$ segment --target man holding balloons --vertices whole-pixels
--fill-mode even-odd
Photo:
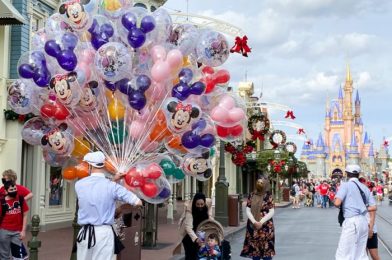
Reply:
[[[75,185],[75,189],[77,194],[79,206],[78,217],[78,224],[82,226],[77,238],[77,259],[84,260],[104,260],[111,259],[114,254],[115,236],[112,226],[114,222],[115,206],[115,201],[119,200],[135,206],[142,206],[142,201],[134,194],[122,186],[104,177],[107,171],[104,169],[105,163],[105,157],[102,152],[98,151],[89,153],[84,156],[83,160],[88,163],[89,167],[90,176],[79,180]],[[117,173],[114,179],[120,179],[124,175]]]

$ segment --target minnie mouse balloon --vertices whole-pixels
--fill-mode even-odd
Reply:
[[[211,162],[210,149],[205,149],[197,153],[190,153],[185,156],[182,164],[182,168],[185,174],[196,178],[197,180],[202,181],[208,180],[212,175],[212,167]]]
[[[130,72],[132,67],[131,63],[132,61],[132,57],[129,51],[123,44],[115,42],[110,42],[105,44],[98,49],[95,56],[95,64],[96,70],[99,75],[100,76],[107,81],[115,82],[126,76]]]
[[[230,54],[229,49],[228,43],[224,35],[218,32],[207,30],[201,35],[199,40],[196,46],[196,53],[199,61],[205,65],[215,67],[222,65],[226,61]]]
[[[190,103],[181,101],[175,98],[168,98],[164,104],[164,109],[166,117],[167,123],[168,128],[174,133],[180,133],[186,131],[191,125],[191,124],[201,116],[202,111],[197,105]]]
[[[63,20],[72,27],[73,30],[77,31],[81,31],[85,30],[90,27],[92,21],[91,17],[96,13],[98,5],[96,0],[69,0],[67,1],[63,1],[58,8],[58,12],[60,13]]]
[[[50,89],[53,90],[57,98],[57,100],[68,107],[73,107],[78,104],[81,96],[81,89],[77,80],[77,73],[75,72],[64,74],[58,74],[53,77],[50,82]]]
[[[66,123],[61,123],[58,127],[54,127],[48,132],[43,135],[41,139],[41,144],[43,148],[49,150],[49,151],[58,155],[67,156],[71,154],[74,148],[73,135],[71,130]]]

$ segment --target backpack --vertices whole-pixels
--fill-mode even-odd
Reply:
[[[5,196],[2,196],[0,199],[1,204],[1,208],[0,225],[5,215],[8,208],[7,204],[5,200]],[[23,219],[23,211],[24,197],[18,195],[19,205],[20,209],[21,207],[21,211],[22,221]]]
[[[295,187],[294,184],[291,188],[290,193],[291,196],[295,196],[296,194]]]
[[[221,254],[222,252],[221,259],[223,260],[227,260],[231,259],[231,247],[230,242],[226,240],[222,240],[221,245]]]

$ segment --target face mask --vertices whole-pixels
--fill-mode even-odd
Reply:
[[[199,207],[197,208],[201,213],[204,209],[204,207]]]
[[[2,183],[5,184],[6,180],[5,178],[2,178]]]
[[[11,198],[15,198],[17,195],[17,191],[12,191],[14,192],[8,192],[8,196],[13,197]]]

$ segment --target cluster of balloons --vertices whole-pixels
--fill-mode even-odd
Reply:
[[[224,64],[230,53],[228,42],[222,33],[208,29],[202,29],[190,24],[173,24],[170,15],[161,7],[152,13],[140,7],[133,7],[130,0],[88,0],[78,1],[70,0],[61,2],[55,14],[48,18],[46,26],[34,35],[32,50],[22,55],[18,63],[19,79],[8,88],[8,103],[14,111],[21,114],[33,113],[37,116],[25,123],[22,132],[23,139],[30,144],[42,146],[44,158],[50,165],[63,167],[63,177],[68,180],[83,178],[88,175],[88,168],[81,158],[89,151],[100,150],[107,156],[106,168],[110,173],[120,172],[127,173],[123,185],[148,202],[160,203],[171,196],[171,183],[179,182],[187,175],[203,181],[212,177],[212,161],[215,152],[214,147],[217,137],[227,142],[242,137],[245,117],[245,107],[234,94],[228,92],[226,87],[231,78],[228,71],[218,67]]]

